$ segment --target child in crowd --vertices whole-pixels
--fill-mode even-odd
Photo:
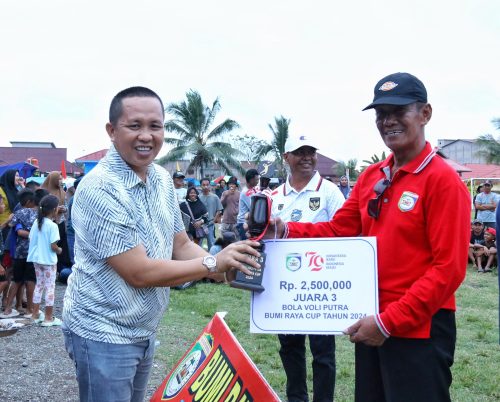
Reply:
[[[33,264],[27,261],[29,245],[29,235],[32,225],[36,218],[36,200],[34,192],[28,189],[23,189],[18,193],[18,197],[21,207],[14,212],[14,216],[10,224],[16,237],[13,271],[13,281],[9,289],[7,296],[4,313],[0,317],[1,318],[9,318],[18,316],[19,312],[11,307],[15,296],[21,297],[22,293],[18,294],[19,288],[24,284],[26,285],[27,307],[25,318],[31,318],[32,311],[33,293],[35,286],[36,278]],[[22,300],[18,300],[18,306],[21,306]]]
[[[496,230],[492,228],[486,228],[484,235],[485,242],[483,248],[484,253],[483,256],[483,261],[486,260],[486,264],[483,272],[492,272],[491,267],[498,264],[496,260],[497,255],[496,234]]]
[[[42,326],[46,327],[53,326],[60,326],[63,321],[53,316],[53,308],[55,296],[55,285],[57,270],[57,255],[63,251],[57,244],[60,239],[58,226],[54,221],[57,216],[59,200],[55,195],[47,195],[41,199],[36,220],[30,233],[30,244],[28,256],[28,260],[34,263],[35,272],[37,281],[33,297],[33,313],[32,318]],[[40,310],[40,305],[43,292],[45,292],[45,315]]]

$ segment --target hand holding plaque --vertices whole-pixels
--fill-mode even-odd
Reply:
[[[269,223],[271,208],[271,199],[262,193],[257,193],[252,196],[248,221],[248,231],[250,235],[250,240],[259,241],[263,236]],[[232,287],[261,292],[265,290],[261,283],[265,264],[266,255],[264,251],[264,244],[260,242],[260,246],[256,249],[261,253],[259,258],[254,257],[261,266],[259,269],[246,265],[251,274],[247,275],[240,271],[237,272],[235,280],[230,283]],[[269,185],[269,178],[265,177],[261,177],[261,191]]]

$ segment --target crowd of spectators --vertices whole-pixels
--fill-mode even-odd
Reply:
[[[39,218],[43,199],[50,195],[57,203],[54,214],[49,217],[57,227],[57,238],[53,258],[57,261],[54,265],[54,278],[59,277],[61,281],[65,280],[71,271],[74,260],[73,246],[74,239],[69,212],[75,187],[65,188],[62,175],[59,171],[50,172],[40,186],[35,180],[25,181],[14,168],[4,172],[0,178],[0,291],[2,295],[2,311],[0,311],[0,318],[13,318],[23,314],[25,318],[33,318],[34,308],[33,300],[39,301],[40,291],[36,292],[37,278],[36,271],[32,255],[40,255],[32,250],[35,246],[31,240],[32,228]],[[60,321],[49,313],[47,317],[42,316],[40,321],[37,310],[36,315],[39,322],[45,326],[60,325]],[[52,292],[48,297],[53,300]],[[78,180],[74,180],[76,188]]]

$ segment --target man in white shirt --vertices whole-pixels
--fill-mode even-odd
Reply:
[[[483,222],[485,228],[495,228],[496,224],[495,212],[498,202],[498,196],[494,193],[491,192],[492,184],[488,179],[483,184],[483,192],[478,194],[475,200],[475,207],[477,211],[477,218]]]
[[[329,221],[344,202],[344,197],[336,185],[329,181],[323,179],[315,169],[317,162],[316,146],[309,139],[303,136],[289,136],[285,145],[284,159],[289,168],[289,175],[286,182],[272,192],[273,205],[272,210],[272,215],[280,218],[286,222],[318,222]],[[290,335],[280,334],[279,338],[281,346],[280,355],[287,377],[286,393],[288,401],[308,401],[307,383],[306,378],[305,335]],[[333,401],[335,382],[335,340],[333,335],[309,335],[310,348],[313,356],[313,389],[314,401]]]
[[[175,171],[172,177],[174,185],[175,191],[177,197],[178,203],[183,203],[186,199],[187,189],[185,186],[184,180],[185,176],[183,172],[179,171]]]

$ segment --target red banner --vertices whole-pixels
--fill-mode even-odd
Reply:
[[[61,162],[61,174],[65,180],[67,178],[67,174],[66,169],[65,162],[63,159]]]
[[[237,402],[263,401],[268,402],[281,401],[261,374],[227,326],[218,312],[204,329],[200,335],[164,380],[151,399],[152,402],[170,401]]]

